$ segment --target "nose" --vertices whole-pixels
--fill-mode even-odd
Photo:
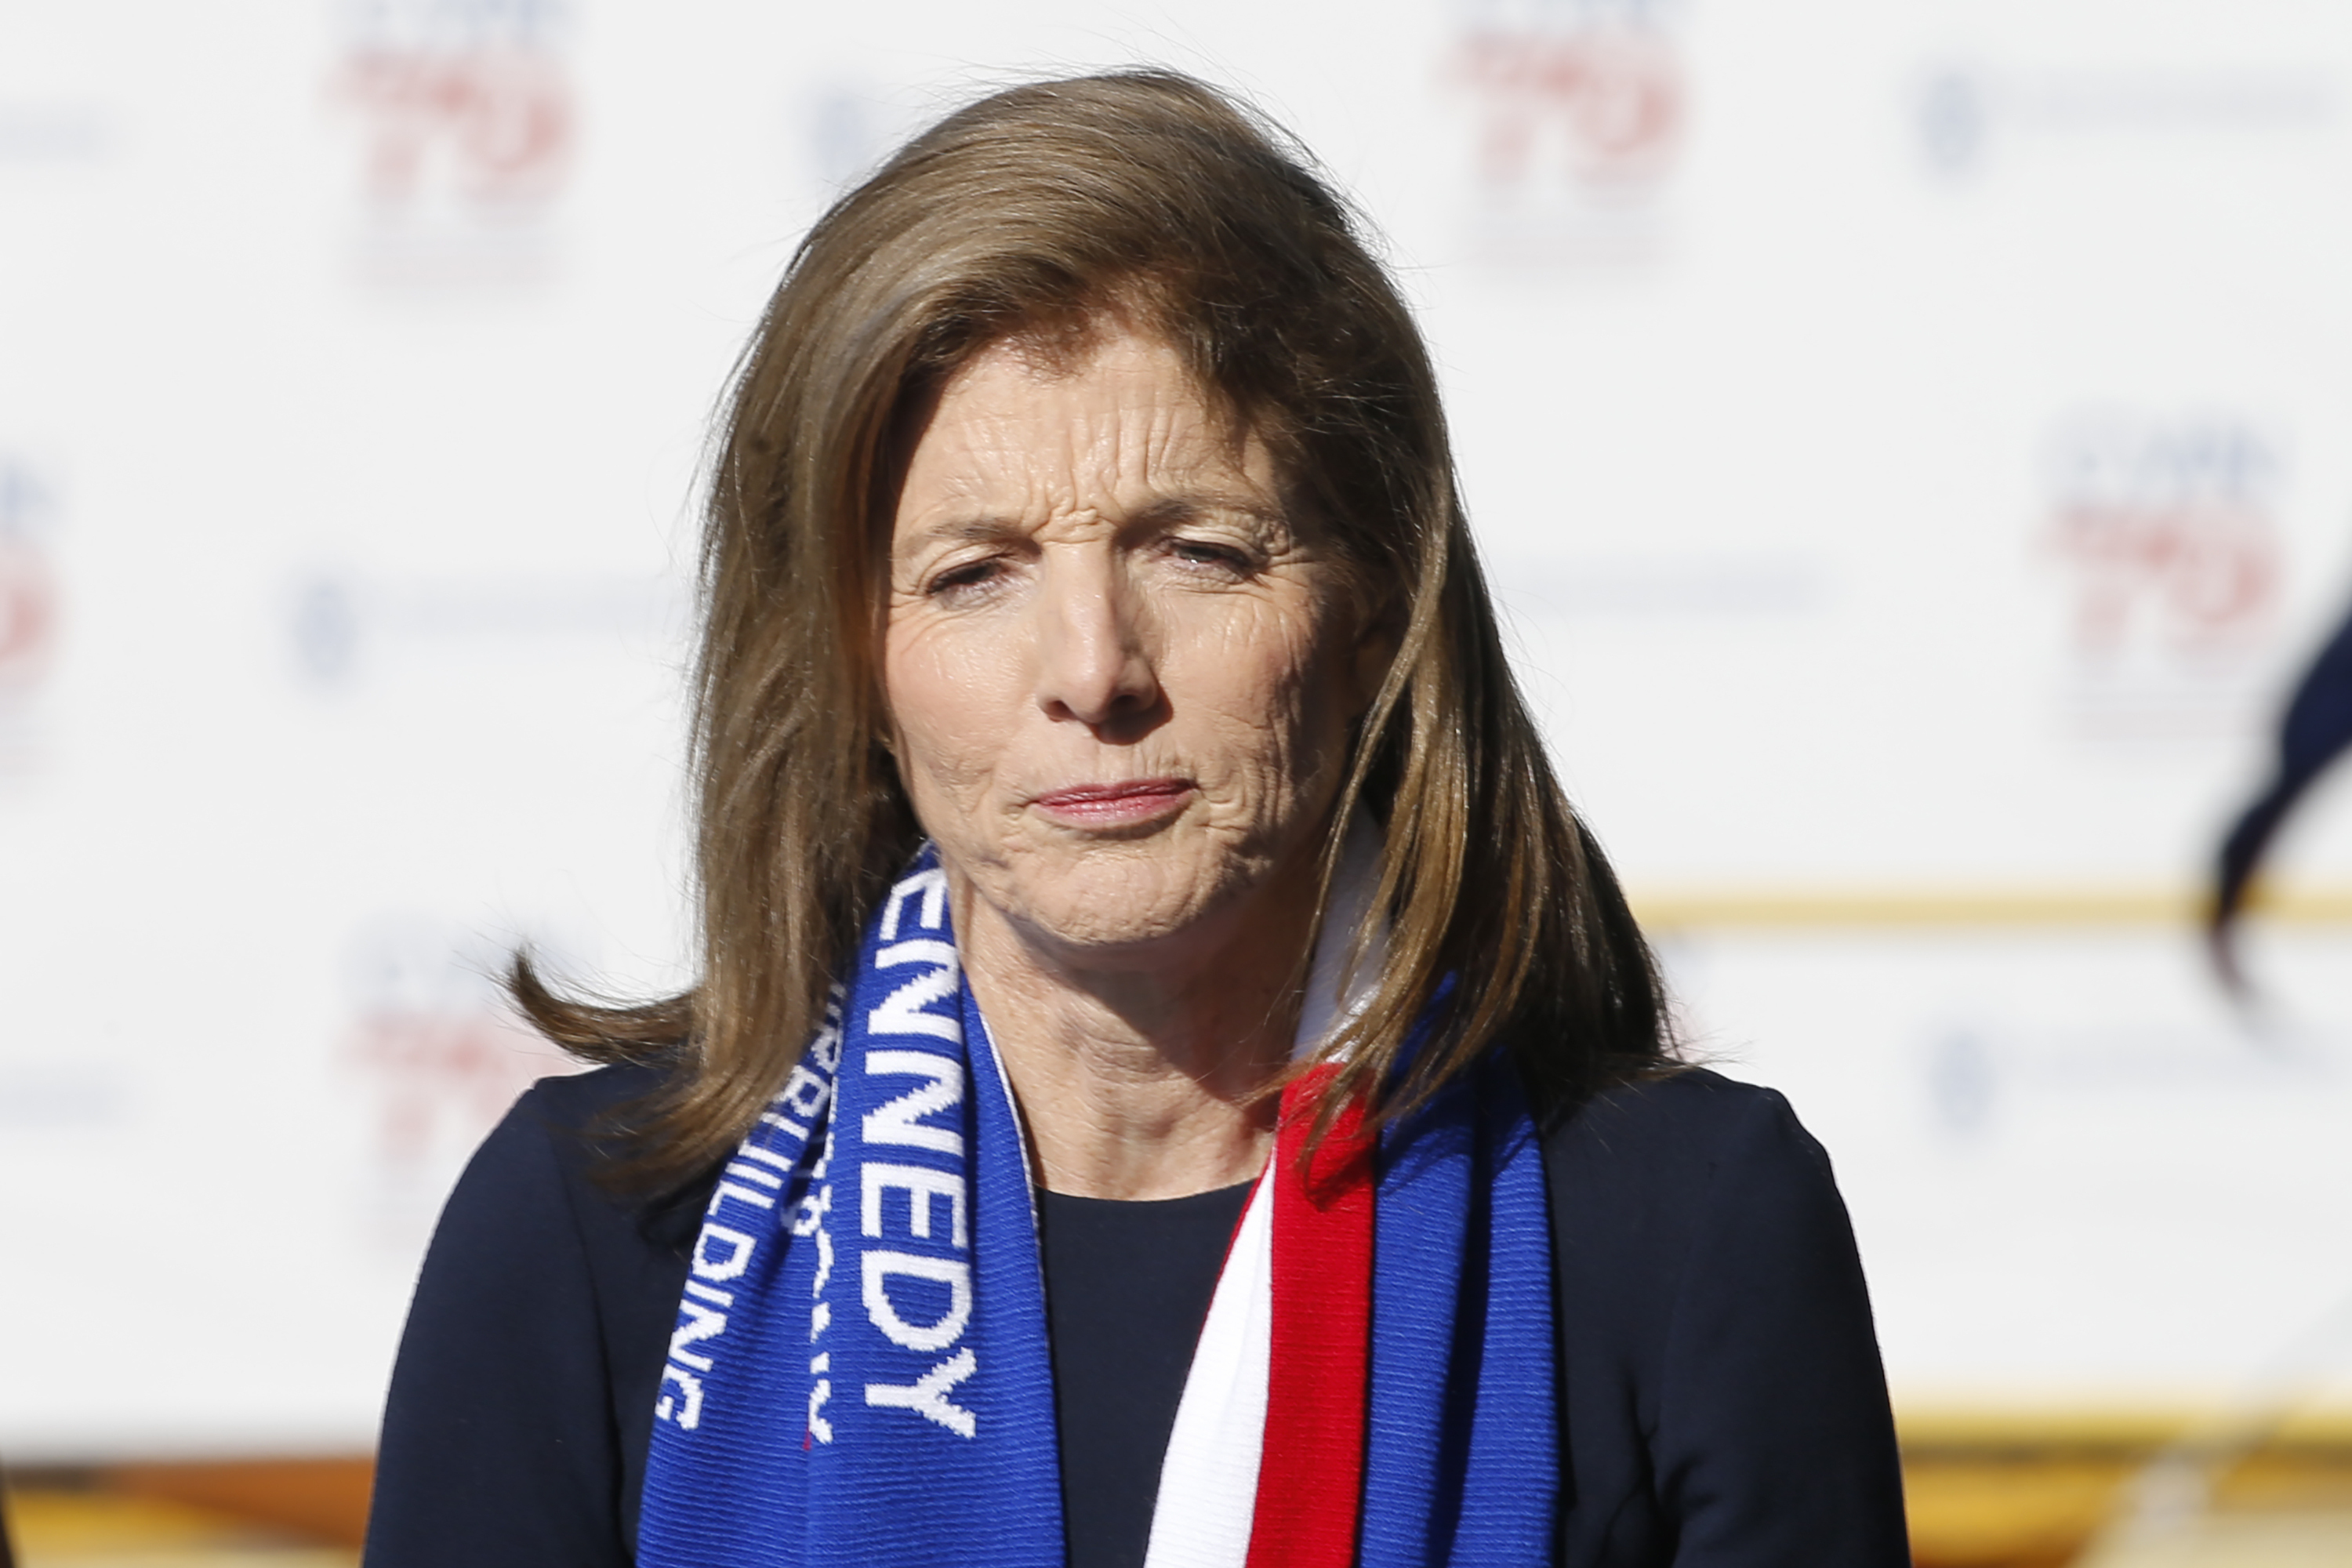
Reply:
[[[1050,719],[1079,721],[1097,730],[1120,728],[1151,717],[1160,705],[1161,693],[1144,625],[1129,589],[1121,582],[1112,549],[1080,546],[1048,563],[1035,602],[1038,661],[1037,702]]]

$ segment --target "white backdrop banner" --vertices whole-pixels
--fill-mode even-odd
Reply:
[[[1754,0],[1360,0],[1349,5],[537,0],[91,0],[0,5],[0,1444],[12,1461],[367,1446],[421,1246],[463,1157],[524,1084],[563,1065],[502,1013],[489,977],[520,942],[606,992],[674,987],[688,976],[681,768],[696,468],[716,397],[799,235],[829,199],[925,120],[1006,80],[1150,60],[1231,85],[1297,131],[1362,206],[1420,308],[1444,372],[1475,520],[1563,774],[1664,937],[1692,1034],[1733,1072],[1785,1087],[1840,1163],[1904,1404],[2184,1402],[2226,1394],[2352,1292],[2352,783],[2323,787],[2279,849],[2279,878],[2306,923],[2258,930],[2250,960],[2272,1000],[2259,1030],[2219,1002],[2184,924],[2221,831],[2261,773],[2282,694],[2352,601],[2352,25],[2332,4]]]

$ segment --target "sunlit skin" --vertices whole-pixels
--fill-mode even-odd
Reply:
[[[883,672],[898,767],[921,824],[940,847],[966,969],[1029,1124],[1042,1179],[1050,1190],[1116,1199],[1172,1197],[1250,1179],[1265,1159],[1271,1109],[1249,1098],[1286,1059],[1298,1006],[1286,990],[1313,901],[1317,857],[1342,778],[1349,726],[1368,703],[1383,656],[1316,530],[1286,506],[1268,448],[1213,410],[1171,349],[1108,322],[1089,351],[1065,363],[1011,342],[982,353],[944,386],[915,447],[894,518]]]

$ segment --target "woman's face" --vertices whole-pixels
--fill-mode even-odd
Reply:
[[[1149,960],[1172,942],[1234,932],[1271,888],[1296,891],[1307,880],[1341,774],[1349,725],[1369,701],[1376,656],[1316,531],[1287,512],[1268,449],[1212,411],[1172,350],[1108,322],[1077,363],[1057,363],[1012,342],[982,353],[947,384],[915,447],[895,515],[883,672],[898,767],[919,817],[953,876],[1025,937],[1075,958]]]

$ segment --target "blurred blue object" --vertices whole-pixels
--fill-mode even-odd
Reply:
[[[2208,931],[2212,957],[2222,982],[2233,994],[2244,994],[2249,987],[2235,945],[2236,924],[2266,850],[2283,824],[2313,783],[2352,745],[2352,614],[2347,614],[2296,686],[2280,723],[2275,770],[2262,794],[2241,814],[2221,847]]]

